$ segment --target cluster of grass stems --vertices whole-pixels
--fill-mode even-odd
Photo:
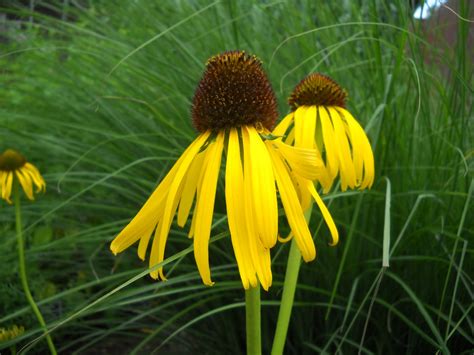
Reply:
[[[25,202],[23,208],[30,285],[60,354],[122,350],[133,354],[162,352],[241,353],[245,350],[245,300],[228,234],[222,183],[218,188],[210,252],[214,287],[202,286],[192,255],[192,243],[177,226],[172,227],[166,251],[167,282],[156,282],[147,277],[147,268],[130,249],[115,258],[109,251],[109,242],[133,215],[195,135],[190,119],[190,102],[207,58],[224,50],[243,49],[262,58],[279,100],[281,117],[289,111],[285,100],[297,82],[310,72],[321,72],[331,76],[349,91],[348,107],[365,128],[375,153],[376,180],[372,190],[337,192],[324,196],[342,236],[338,247],[328,247],[329,235],[318,211],[314,209],[311,226],[319,253],[316,261],[302,266],[286,346],[287,353],[361,353],[366,354],[467,353],[473,342],[472,236],[473,164],[473,69],[467,39],[470,23],[460,18],[456,28],[457,40],[448,51],[428,40],[420,21],[414,20],[408,1],[203,1],[101,1],[41,2],[43,13],[12,5],[1,10],[9,17],[0,54],[0,149],[17,148],[41,169],[47,183],[47,192],[33,204]],[[17,338],[1,343],[0,348],[41,353],[47,351],[45,339],[22,293],[17,273],[13,208],[0,203],[0,327],[24,326],[26,332]],[[289,245],[281,244],[272,251],[274,283],[269,292],[262,292],[262,346],[265,354],[271,349]],[[470,4],[461,0],[457,15],[467,19]]]

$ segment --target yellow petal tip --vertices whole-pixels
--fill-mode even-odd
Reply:
[[[313,252],[315,253],[302,253],[303,260],[307,263],[315,260],[316,258],[316,251]]]
[[[281,243],[286,243],[290,241],[293,237],[293,234],[291,233],[286,237],[280,237],[282,236],[278,235],[278,241]]]
[[[116,255],[119,253],[118,247],[112,242],[110,246],[110,249],[113,254]]]
[[[334,236],[333,234],[332,237],[332,242],[328,243],[330,246],[336,246],[338,244],[339,240],[339,235],[337,230],[336,228]]]

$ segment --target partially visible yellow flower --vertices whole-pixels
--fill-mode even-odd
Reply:
[[[295,174],[312,180],[324,166],[314,150],[292,147],[283,143],[280,138],[271,139],[270,132],[278,115],[274,93],[258,59],[239,51],[225,53],[211,58],[194,96],[192,113],[194,126],[201,133],[184,152],[138,213],[111,243],[111,250],[115,255],[139,241],[138,256],[144,261],[152,234],[154,234],[149,259],[150,268],[163,261],[167,239],[174,217],[177,213],[177,223],[181,228],[186,224],[192,208],[195,203],[188,237],[194,238],[194,254],[198,270],[205,285],[212,285],[209,263],[208,247],[211,230],[217,184],[223,155],[225,156],[225,195],[229,228],[236,261],[244,288],[256,287],[259,281],[266,291],[272,284],[270,249],[277,243],[278,231],[278,212],[277,189],[290,227],[305,261],[313,260],[317,253],[292,179]],[[337,240],[337,231],[331,216],[312,185],[307,183],[307,191],[314,196],[333,235]],[[150,272],[153,278],[165,279],[163,268]]]
[[[372,187],[374,177],[374,161],[372,149],[364,130],[345,107],[346,91],[330,78],[316,72],[303,79],[295,88],[289,99],[292,112],[285,117],[275,129],[273,135],[287,135],[286,142],[297,147],[312,148],[316,149],[325,166],[316,180],[320,183],[325,193],[329,191],[338,174],[341,182],[341,188],[344,192],[348,187],[363,189]]]
[[[11,204],[12,202],[10,198],[11,196],[14,179],[17,179],[29,200],[34,200],[33,184],[36,186],[36,193],[44,191],[46,186],[45,182],[37,168],[26,160],[25,157],[16,151],[11,149],[8,149],[0,155],[0,184],[1,198]]]
[[[12,327],[8,328],[0,328],[0,342],[5,342],[16,338],[20,336],[24,333],[25,330],[23,326],[18,327],[17,325],[13,325]]]

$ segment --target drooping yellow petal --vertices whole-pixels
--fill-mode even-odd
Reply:
[[[149,230],[143,233],[141,238],[139,239],[139,243],[137,253],[138,257],[143,261],[146,257],[146,253],[151,235],[153,231],[154,230],[150,229]]]
[[[265,276],[262,282],[261,283],[264,290],[268,291],[271,286],[273,281],[272,277],[271,266],[271,258],[270,249],[269,249],[262,247],[258,244],[259,250],[258,248],[259,255]]]
[[[351,146],[351,152],[354,166],[355,178],[355,187],[359,187],[362,181],[363,175],[363,157],[361,153],[361,143],[359,135],[353,129],[353,128],[342,114],[336,109],[336,111],[340,118]]]
[[[196,192],[196,196],[198,196],[199,196],[202,185],[203,179],[206,173],[209,160],[205,160],[205,155],[203,155],[202,159],[201,168],[199,173],[200,174],[196,176],[197,181]],[[197,214],[196,212],[198,209],[199,199],[196,197],[196,201],[192,218],[191,225],[189,230],[188,235],[189,238],[193,238],[197,217],[196,219]]]
[[[250,159],[250,172],[245,178],[250,180],[250,185],[251,190],[245,192],[252,196],[253,210],[255,213],[255,225],[257,230],[258,236],[261,240],[264,247],[269,248],[273,247],[277,242],[278,226],[278,210],[275,183],[271,160],[269,156],[267,147],[260,137],[255,128],[251,126],[241,128],[247,130],[249,139]]]
[[[332,122],[334,127],[334,132],[337,150],[339,158],[340,174],[341,182],[341,186],[342,192],[346,190],[348,186],[352,188],[356,185],[355,171],[348,140],[342,121],[339,115],[335,109],[331,107],[321,109],[327,109]]]
[[[0,187],[1,195],[2,199],[5,199],[6,183],[7,178],[8,174],[7,172],[1,171],[0,172]]]
[[[153,232],[153,229],[155,229],[155,235],[158,228],[152,223],[151,223],[147,226],[143,226],[147,228],[146,230],[145,228],[139,240],[139,243],[137,252],[138,256],[141,260],[145,260],[147,248],[148,248],[149,241]],[[158,206],[156,211],[153,212],[155,212],[156,220],[159,221],[162,216],[164,209],[164,205],[163,203]]]
[[[267,141],[267,145],[272,144],[281,154],[288,163],[292,171],[301,176],[302,177],[312,180],[320,178],[324,173],[324,165],[316,150],[296,147],[294,147],[284,143],[278,139],[273,141]]]
[[[160,263],[164,260],[164,255],[166,243],[168,235],[174,215],[176,211],[182,189],[183,178],[188,170],[190,165],[209,136],[211,132],[210,131],[206,131],[199,136],[189,147],[182,156],[182,160],[176,171],[172,180],[166,190],[167,192],[166,198],[164,202],[164,211],[160,221],[159,228],[154,238],[158,238],[158,247],[156,252],[152,252],[150,256],[150,266]],[[150,273],[151,277],[157,279],[159,274],[162,274],[162,267],[157,270]]]
[[[12,191],[13,173],[9,171],[3,171],[1,172],[0,173],[0,180],[2,191],[2,198],[10,204],[13,202],[10,200],[10,196]]]
[[[194,159],[185,177],[183,190],[179,206],[177,218],[177,222],[180,227],[182,227],[186,224],[194,199],[199,179],[198,178],[200,175],[203,163],[204,156],[205,156],[204,152],[200,152]]]
[[[360,182],[360,188],[363,189],[372,186],[374,179],[374,161],[373,152],[370,143],[364,130],[350,112],[342,108],[337,108],[338,113],[345,119],[349,127],[353,141],[352,146],[353,150],[354,164],[356,168],[357,178]],[[364,168],[363,178],[362,176],[362,163]]]
[[[336,144],[336,140],[334,134],[334,129],[328,114],[326,110],[322,107],[318,107],[318,116],[321,123],[323,140],[326,153],[326,167],[328,172],[331,179],[334,180],[337,175],[338,171],[339,163],[339,158],[337,152]]]
[[[242,197],[244,200],[245,206],[244,210],[248,234],[248,244],[253,265],[262,286],[266,291],[271,285],[272,279],[269,250],[263,246],[262,242],[258,235],[258,231],[256,219],[257,215],[254,209],[253,197],[250,192],[252,191],[252,175],[251,154],[253,154],[250,148],[250,139],[248,130],[244,128],[241,130],[244,156],[244,193]]]
[[[133,244],[139,239],[144,236],[150,236],[158,221],[158,217],[157,212],[161,204],[164,203],[167,197],[170,185],[174,181],[176,174],[185,158],[193,151],[200,149],[200,148],[209,135],[209,131],[196,139],[186,150],[178,160],[170,171],[151,195],[137,214],[121,232],[116,237],[112,242],[110,246],[111,251],[115,254],[119,253]]]
[[[6,200],[9,204],[12,204],[12,202],[10,198],[11,196],[13,180],[13,173],[9,171],[9,172],[6,173],[6,177],[3,185],[2,192],[2,198]]]
[[[160,219],[156,227],[152,243],[149,262],[149,267],[151,268],[156,265],[162,262],[163,260],[159,260],[160,238],[159,240],[160,226],[162,220]],[[166,278],[163,272],[163,268],[161,266],[156,270],[150,272],[151,277],[155,279],[166,280]],[[149,241],[149,236],[148,239]]]
[[[240,153],[240,147],[238,133],[236,129],[232,128],[229,134],[229,138],[227,150],[227,155],[225,179],[225,192],[228,222],[233,248],[242,282],[245,289],[257,286],[256,274],[250,256],[250,252],[248,242],[248,235],[244,210],[243,196],[244,192],[243,185],[243,168]]]
[[[272,134],[276,136],[284,136],[286,132],[287,133],[289,126],[293,123],[294,117],[294,112],[291,112],[281,120],[278,124],[273,130]]]
[[[302,112],[302,124],[300,142],[297,146],[310,149],[312,149],[315,147],[316,120],[317,116],[316,107],[314,106],[308,106],[305,111]],[[297,112],[302,109],[298,107]]]
[[[305,138],[306,135],[304,130],[305,128],[305,115],[308,108],[307,106],[300,106],[294,113],[294,120],[295,142],[295,146],[300,147],[309,148],[304,146],[304,143],[308,141]],[[313,138],[314,141],[314,135],[312,138]]]
[[[28,175],[24,175],[22,169],[18,169],[14,171],[16,176],[26,195],[28,199],[33,200],[34,200],[33,191],[33,187],[31,179]]]
[[[196,222],[196,212],[198,208],[198,204],[199,202],[196,198],[196,201],[192,218],[190,228],[188,232],[188,238],[192,239],[194,235],[195,226]],[[199,196],[201,182],[198,182],[197,196]],[[202,175],[203,174],[205,170],[201,170]],[[198,180],[201,181],[203,180]]]
[[[247,224],[247,228],[248,232],[247,239],[248,244],[253,266],[257,274],[259,280],[262,286],[266,290],[268,290],[272,283],[271,262],[269,249],[264,248],[259,238],[255,233],[256,228],[255,223],[255,216],[251,199],[251,196],[245,192],[243,197],[245,205],[245,217]]]
[[[40,173],[36,167],[30,163],[26,162],[23,168],[23,171],[27,171],[31,177],[37,188],[36,192],[39,193],[37,192],[45,191],[46,184]]]
[[[331,215],[326,206],[319,195],[314,187],[313,183],[311,181],[307,180],[306,186],[309,191],[313,197],[319,208],[328,227],[330,231],[332,239],[331,245],[337,245],[339,238],[338,231]]]
[[[274,171],[283,206],[291,229],[303,258],[307,262],[313,260],[316,256],[316,251],[312,237],[308,227],[296,192],[290,177],[289,172],[278,152],[271,149],[268,150],[272,158]]]
[[[213,285],[210,274],[208,251],[208,247],[211,229],[217,183],[220,168],[224,139],[224,132],[219,132],[215,142],[209,146],[204,159],[208,161],[200,192],[198,196],[198,201],[196,213],[196,220],[194,233],[194,255],[198,269],[204,284],[209,285]]]

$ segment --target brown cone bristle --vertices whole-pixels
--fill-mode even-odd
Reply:
[[[319,73],[313,73],[304,78],[294,89],[288,100],[289,105],[295,110],[300,106],[334,106],[345,107],[345,101],[347,97],[347,92],[337,84],[334,80],[327,76]]]
[[[258,58],[247,54],[242,51],[229,51],[210,58],[207,63],[205,71],[201,80],[198,85],[193,99],[192,112],[193,123],[196,129],[201,132],[208,130],[217,131],[233,127],[239,127],[245,125],[255,125],[259,123],[269,130],[272,130],[278,116],[277,103],[274,92]]]
[[[7,171],[15,171],[27,163],[26,158],[18,152],[14,150],[10,149],[5,150],[0,156],[0,170]]]

